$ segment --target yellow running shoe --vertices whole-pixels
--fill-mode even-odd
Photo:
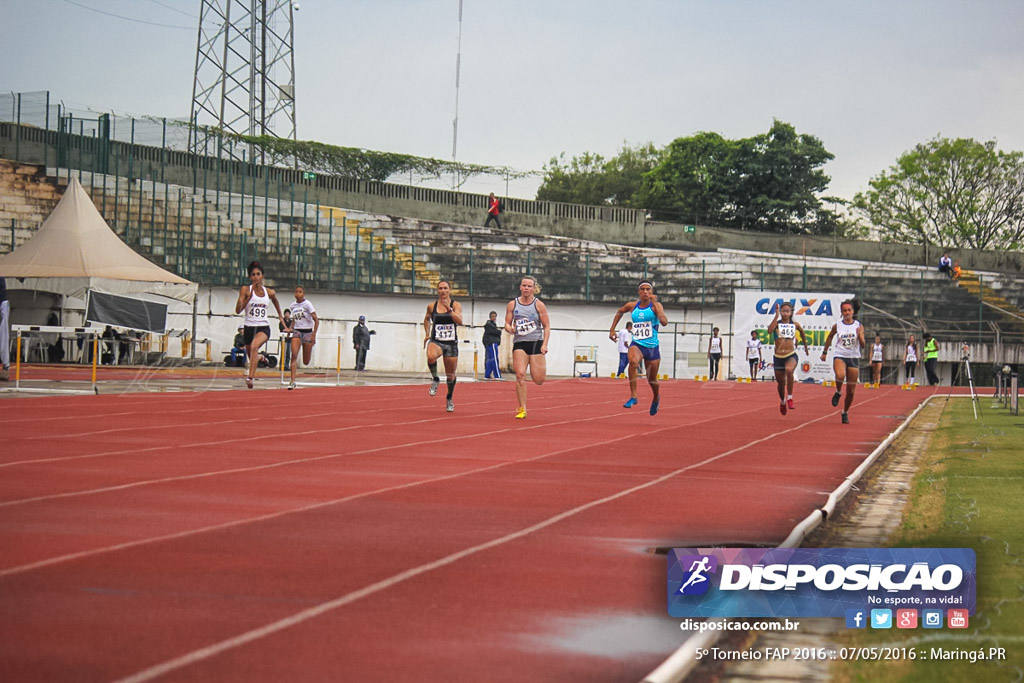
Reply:
[[[525,419],[527,414],[525,409],[524,407],[520,407],[517,412],[515,416],[515,419]]]

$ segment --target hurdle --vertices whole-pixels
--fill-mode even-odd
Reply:
[[[327,382],[318,382],[298,379],[303,375],[297,371],[296,386],[318,387],[333,386],[341,386],[341,367],[342,345],[343,336],[337,335],[318,335],[316,347],[320,347],[321,340],[329,341],[336,340],[336,356],[334,366],[335,374],[333,383]],[[287,386],[290,382],[290,370],[286,372],[284,368],[285,364],[286,340],[289,346],[293,335],[292,333],[285,333],[279,338],[280,350],[278,367],[280,368],[280,382],[282,386]],[[296,359],[291,359],[292,363]],[[301,354],[301,345],[299,353]]]
[[[15,383],[13,387],[5,387],[0,390],[6,392],[85,394],[98,394],[97,377],[97,368],[99,352],[99,340],[101,332],[100,328],[86,327],[77,327],[22,325],[12,325],[12,331],[16,333]],[[46,334],[46,333],[79,335],[91,336],[92,361],[91,366],[91,385],[88,390],[80,389],[64,389],[22,386],[21,374],[23,342],[23,335]],[[29,381],[46,381],[44,380],[25,380]]]

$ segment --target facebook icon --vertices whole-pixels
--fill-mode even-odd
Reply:
[[[863,609],[846,609],[846,628],[866,628],[866,611]]]

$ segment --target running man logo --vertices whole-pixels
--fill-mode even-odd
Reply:
[[[716,572],[718,567],[718,558],[712,555],[691,555],[680,558],[680,565],[689,568],[684,576],[682,584],[678,590],[678,594],[685,595],[702,595],[706,593],[711,585],[708,575]]]
[[[767,297],[758,300],[754,307],[758,314],[774,314],[775,308],[783,303],[790,303],[794,308],[794,315],[827,316],[833,316],[832,307],[832,303],[830,299],[825,299],[818,302],[818,299],[799,299],[799,305],[796,299],[784,299],[780,298],[772,299]]]

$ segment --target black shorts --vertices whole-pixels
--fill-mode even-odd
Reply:
[[[786,371],[789,360],[792,359],[795,363],[799,363],[798,355],[795,352],[785,357],[773,356],[773,365],[775,371]]]
[[[458,342],[443,342],[432,339],[429,340],[429,344],[434,344],[441,348],[442,352],[442,357],[449,358],[454,357],[458,358],[459,354]]]
[[[542,353],[541,349],[543,345],[543,340],[535,340],[533,341],[525,341],[515,342],[513,345],[513,351],[524,351],[526,354],[531,356],[536,355],[541,355]]]
[[[261,332],[265,334],[268,339],[270,338],[271,332],[269,325],[257,327],[244,326],[243,337],[246,348],[252,343],[257,333]]]

